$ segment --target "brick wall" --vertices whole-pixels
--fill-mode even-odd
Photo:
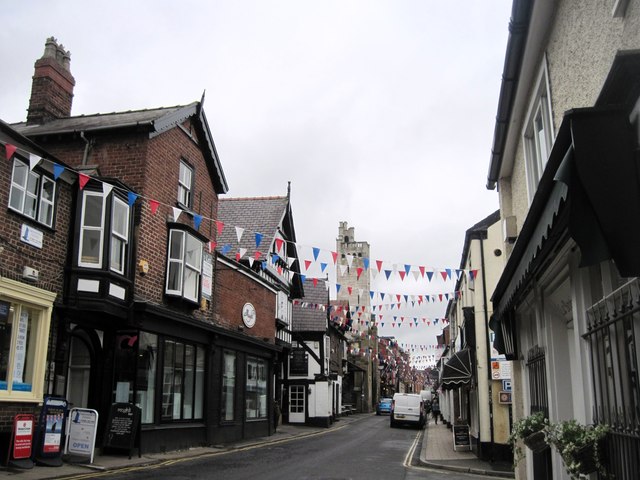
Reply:
[[[241,314],[243,305],[248,302],[252,303],[256,310],[256,323],[254,327],[250,328],[243,327],[243,332],[247,335],[262,339],[268,338],[271,343],[275,343],[276,294],[248,276],[217,261],[216,265],[217,275],[214,296],[214,301],[217,307],[216,316],[216,323],[223,327],[237,331],[239,327],[244,325]]]

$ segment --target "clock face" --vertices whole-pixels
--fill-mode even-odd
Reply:
[[[243,322],[247,328],[251,328],[255,325],[256,319],[256,312],[254,306],[250,303],[246,303],[242,309],[242,318]]]

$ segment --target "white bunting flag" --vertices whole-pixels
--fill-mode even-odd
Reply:
[[[33,170],[36,165],[42,160],[42,157],[39,156],[31,153],[29,155],[30,170]]]
[[[235,227],[237,238],[238,243],[240,243],[244,232],[244,228],[237,226]]]
[[[183,211],[183,210],[177,207],[172,207],[173,213],[173,221],[176,222],[177,222],[178,219]]]

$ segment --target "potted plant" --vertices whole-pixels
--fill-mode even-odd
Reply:
[[[549,447],[545,437],[549,422],[542,412],[537,412],[515,422],[513,426],[509,439],[510,444],[514,450],[514,463],[517,464],[519,460],[523,458],[522,450],[517,444],[517,440],[522,440],[526,446],[535,452],[540,452]]]
[[[547,441],[554,446],[562,458],[567,472],[571,477],[576,479],[581,475],[585,475],[597,471],[602,478],[608,478],[604,460],[605,450],[604,441],[610,429],[607,425],[592,425],[586,426],[579,423],[575,420],[569,420],[556,423],[547,430]]]

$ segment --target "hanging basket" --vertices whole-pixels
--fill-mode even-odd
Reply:
[[[535,453],[539,453],[545,450],[550,447],[545,440],[545,435],[543,431],[539,431],[529,435],[523,439],[524,444]]]
[[[573,453],[572,456],[573,461],[578,467],[578,473],[586,475],[598,470],[598,466],[596,460],[596,449],[601,456],[604,451],[603,445],[601,443],[594,445],[590,444],[582,447]]]

